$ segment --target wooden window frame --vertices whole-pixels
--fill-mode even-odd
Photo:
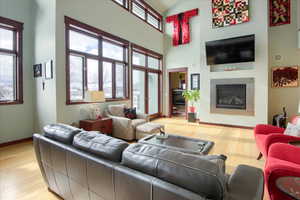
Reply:
[[[104,61],[112,63],[112,80],[113,78],[112,87],[112,98],[106,98],[106,102],[113,101],[120,101],[129,100],[128,92],[129,88],[129,78],[125,76],[130,73],[124,73],[125,77],[124,78],[124,98],[115,98],[116,91],[115,87],[116,83],[114,77],[115,67],[116,63],[120,63],[124,65],[125,69],[124,71],[129,70],[128,64],[129,58],[129,43],[128,41],[103,31],[91,26],[78,21],[69,17],[65,16],[65,24],[66,64],[66,105],[96,103],[94,102],[85,102],[84,100],[78,101],[73,101],[70,99],[71,95],[70,86],[70,69],[69,56],[71,55],[80,56],[84,57],[84,61],[83,70],[84,77],[83,81],[84,87],[83,85],[84,92],[87,88],[87,59],[94,59],[99,61],[99,89],[103,91],[103,71],[102,65]],[[98,38],[98,55],[94,55],[87,53],[73,50],[69,49],[70,40],[69,39],[69,31],[71,30],[86,35],[90,37]],[[104,41],[108,42],[114,45],[117,45],[123,48],[123,61],[105,57],[103,57],[103,51],[102,42]]]
[[[162,15],[151,6],[143,0],[122,0],[124,1],[123,5],[120,4],[114,0],[111,0],[115,3],[131,13],[139,19],[143,21],[147,24],[154,28],[162,33],[163,33],[164,28],[163,25],[163,19]],[[145,19],[142,18],[133,12],[132,7],[133,9],[133,3],[145,10]],[[151,24],[147,21],[148,17],[148,15],[150,15],[158,20],[158,28]],[[126,3],[127,1],[127,5],[126,7]]]
[[[142,71],[145,73],[145,113],[148,114],[149,112],[149,104],[148,83],[148,79],[149,73],[153,73],[158,74],[158,80],[159,84],[158,93],[158,113],[152,114],[151,113],[150,117],[153,118],[161,116],[162,112],[162,107],[161,109],[162,101],[162,89],[163,85],[162,81],[163,69],[163,55],[162,55],[150,50],[135,44],[131,44],[131,60],[133,60],[133,53],[136,52],[145,55],[145,66],[134,65],[132,62],[131,77],[133,77],[133,70],[137,70]],[[148,63],[148,57],[151,57],[156,58],[160,60],[159,65],[159,69],[157,69],[149,68]],[[133,106],[133,82],[131,82],[131,106]]]
[[[0,48],[0,53],[11,55],[15,56],[15,60],[16,62],[14,68],[15,66],[15,81],[14,85],[15,89],[15,99],[12,101],[0,101],[0,105],[7,105],[22,104],[24,103],[23,98],[23,28],[24,24],[21,22],[6,18],[0,16],[0,27],[1,29],[5,29],[13,31],[14,35],[13,44],[13,50],[3,49]]]

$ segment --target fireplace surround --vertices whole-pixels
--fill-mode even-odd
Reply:
[[[245,115],[252,116],[255,114],[254,109],[254,78],[237,78],[233,79],[211,79],[211,113],[225,114],[240,115]]]

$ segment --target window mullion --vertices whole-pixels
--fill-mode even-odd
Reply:
[[[99,51],[99,71],[98,69],[99,75],[99,90],[102,91],[104,90],[103,85],[103,61],[102,57],[103,53],[103,40],[102,36],[99,36],[99,41],[98,45]]]
[[[85,97],[85,91],[89,90],[88,89],[87,82],[88,84],[87,75],[88,72],[87,69],[88,71],[87,66],[87,57],[83,57],[83,100]]]
[[[116,97],[116,62],[113,62],[112,65],[112,98],[115,99]]]

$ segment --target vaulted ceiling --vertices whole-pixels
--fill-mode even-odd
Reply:
[[[174,5],[179,1],[181,0],[144,0],[148,3],[155,9],[161,13],[163,13],[173,6]]]

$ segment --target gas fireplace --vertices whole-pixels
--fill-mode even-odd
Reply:
[[[238,78],[234,79],[215,79],[211,80],[211,113],[227,114],[246,115],[254,115],[254,78]]]

